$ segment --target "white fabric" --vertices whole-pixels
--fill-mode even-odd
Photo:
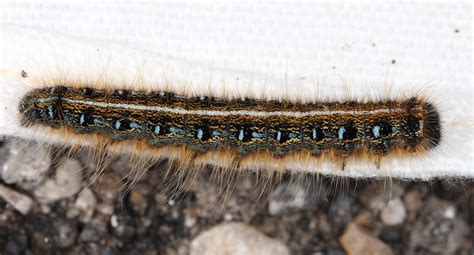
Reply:
[[[389,173],[376,174],[413,178],[428,178],[436,176],[459,176],[474,177],[474,114],[472,108],[474,93],[472,81],[472,5],[468,3],[365,3],[355,4],[327,3],[298,4],[284,3],[264,3],[154,4],[106,1],[99,3],[64,2],[39,3],[29,2],[1,2],[0,7],[1,32],[0,37],[0,87],[3,98],[0,107],[0,134],[30,136],[28,132],[18,127],[15,117],[15,101],[25,90],[10,87],[21,82],[7,75],[13,70],[27,69],[33,73],[49,72],[51,67],[60,68],[67,73],[83,71],[83,79],[93,79],[105,66],[110,80],[132,81],[138,72],[149,81],[157,81],[158,86],[185,84],[197,92],[212,88],[219,94],[224,86],[227,94],[241,95],[250,86],[255,96],[288,97],[302,97],[310,100],[315,97],[315,87],[322,90],[321,98],[344,95],[344,88],[348,88],[355,98],[367,97],[371,90],[376,96],[386,93],[389,84],[393,85],[392,97],[419,91],[440,106],[444,122],[444,140],[439,149],[420,162],[393,164]],[[365,176],[364,171],[355,168],[354,172],[348,171],[351,176]]]

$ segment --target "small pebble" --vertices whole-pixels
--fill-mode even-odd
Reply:
[[[112,233],[119,238],[127,240],[132,238],[135,235],[136,231],[135,227],[133,223],[133,218],[126,214],[122,213],[120,214],[115,214],[111,217],[110,224],[112,227]]]
[[[81,170],[81,164],[75,159],[67,159],[64,163],[59,166],[56,170],[55,178],[53,179],[49,178],[45,180],[43,184],[35,189],[34,194],[38,201],[42,203],[51,203],[61,199],[71,197],[79,191],[81,187],[81,177],[82,179]]]
[[[403,202],[400,198],[396,198],[389,201],[386,207],[382,209],[381,215],[381,219],[384,224],[390,226],[398,225],[403,223],[406,217],[406,210]]]
[[[341,244],[348,254],[353,255],[364,255],[368,254],[375,255],[385,255],[394,254],[393,250],[386,244],[382,241],[368,233],[362,229],[357,225],[351,222],[347,227],[343,235],[339,239]]]
[[[187,228],[191,228],[196,222],[197,221],[197,217],[195,211],[195,210],[190,209],[192,210],[186,210],[184,213],[185,217],[185,221],[184,224]]]
[[[269,198],[268,206],[268,210],[271,215],[278,215],[291,210],[296,210],[300,209],[304,207],[306,203],[306,190],[301,185],[295,184],[292,185],[287,182],[280,184],[271,194]]]
[[[101,213],[99,214],[106,215],[112,215],[114,211],[114,207],[113,204],[107,203],[98,203],[96,207],[96,210]]]
[[[442,200],[432,195],[427,201],[422,211],[412,229],[410,239],[410,245],[413,250],[423,249],[429,253],[444,254],[454,254],[463,244],[464,238],[469,232],[468,224],[462,218],[456,217],[456,210],[450,201]]]
[[[255,228],[241,223],[224,223],[226,224],[219,225],[201,233],[191,242],[190,251],[190,255],[200,255],[204,254],[209,255],[219,255],[223,254],[230,255],[285,255],[290,254],[288,247],[280,241],[267,237]]]
[[[413,215],[415,215],[423,206],[423,195],[420,191],[415,189],[408,192],[403,196],[403,200],[406,207],[407,211]]]
[[[99,197],[99,202],[97,206],[97,209],[100,213],[108,215],[112,215],[114,210],[114,200],[116,199],[117,195],[121,193],[121,188],[123,183],[119,176],[118,176],[112,172],[105,172],[98,182],[93,183],[92,188],[98,199]]]
[[[74,204],[74,208],[78,210],[80,214],[80,221],[84,223],[86,223],[90,221],[94,213],[97,204],[97,200],[94,194],[90,189],[86,187],[79,194]]]
[[[9,144],[10,153],[6,161],[1,169],[1,176],[5,183],[10,184],[15,184],[26,190],[30,190],[42,182],[51,164],[51,155],[45,146],[32,142],[20,141],[16,141]]]
[[[403,187],[402,187],[397,183],[393,183],[387,187],[383,186],[382,187],[378,185],[373,185],[363,191],[363,195],[360,198],[361,202],[366,206],[373,210],[377,211],[381,210],[386,207],[390,201],[400,197],[403,195],[404,191]]]
[[[402,231],[401,227],[397,226],[396,227],[390,226],[385,226],[387,227],[383,227],[380,231],[379,237],[384,241],[390,243],[395,243],[400,241],[402,235]]]
[[[34,204],[34,201],[28,196],[20,193],[4,185],[0,184],[0,198],[4,199],[6,201],[11,205],[18,211],[24,215],[28,214]]]
[[[329,207],[328,220],[331,225],[332,231],[337,232],[342,231],[346,224],[351,221],[352,217],[353,217],[352,212],[353,207],[354,209],[354,202],[352,197],[345,196],[341,196],[336,199]],[[334,231],[335,228],[338,231]]]
[[[59,220],[54,222],[54,230],[56,234],[55,237],[55,243],[59,246],[63,248],[73,246],[78,233],[77,232],[77,228],[76,224],[72,221]]]
[[[86,225],[80,234],[80,240],[86,242],[97,242],[103,240],[104,233],[106,233],[107,229],[107,227],[105,223],[100,219],[99,218],[95,218],[90,222]]]
[[[148,205],[148,204],[144,196],[140,191],[138,188],[131,190],[128,200],[130,205],[135,212],[141,215],[143,215],[145,212]]]
[[[119,225],[117,218],[117,216],[116,215],[112,215],[110,219],[110,225],[114,228],[118,227]]]
[[[11,234],[13,235],[9,235],[4,248],[7,255],[8,254],[23,254],[27,248],[28,244],[28,237],[25,235],[15,235]]]

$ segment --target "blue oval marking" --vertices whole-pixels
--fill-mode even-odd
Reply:
[[[161,127],[159,126],[161,125],[158,125],[154,127],[154,133],[156,134],[160,134]]]
[[[239,132],[238,140],[239,139],[241,141],[243,141],[244,137],[244,131],[242,128]]]
[[[379,125],[375,125],[372,130],[373,134],[375,138],[379,138],[380,136],[380,131],[381,127]]]
[[[79,124],[82,125],[83,125],[85,121],[85,117],[84,114],[81,114],[79,121]]]
[[[346,128],[343,126],[339,128],[338,133],[338,139],[342,140],[344,137],[344,133],[346,132]]]
[[[121,125],[121,121],[120,120],[116,120],[115,125],[115,129],[118,130],[120,129]]]
[[[53,119],[54,118],[54,114],[53,105],[49,105],[48,108],[48,115],[50,119]]]
[[[202,129],[198,129],[197,132],[197,138],[200,140],[202,140],[204,133]]]

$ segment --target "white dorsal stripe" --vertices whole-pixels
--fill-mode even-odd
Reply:
[[[188,110],[180,108],[176,108],[160,106],[151,106],[135,104],[116,103],[102,102],[98,102],[87,100],[54,97],[49,97],[47,98],[41,98],[32,100],[35,102],[46,102],[60,99],[67,102],[93,106],[97,107],[114,108],[133,110],[151,111],[185,115],[187,114],[191,115],[214,116],[225,116],[242,115],[256,117],[274,117],[272,116],[293,117],[298,118],[311,116],[328,115],[340,115],[344,114],[361,115],[368,115],[380,113],[389,113],[402,112],[405,110],[401,108],[385,108],[373,110],[319,110],[303,112],[281,111],[262,111],[240,110],[221,111],[217,110]]]

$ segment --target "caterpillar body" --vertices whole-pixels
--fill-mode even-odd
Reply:
[[[218,151],[226,151],[232,154],[238,163],[248,155],[264,151],[277,159],[296,152],[304,152],[316,158],[326,155],[339,155],[335,159],[342,159],[342,168],[344,168],[344,159],[363,154],[374,158],[378,168],[382,157],[392,153],[410,154],[430,150],[441,142],[441,124],[439,114],[435,106],[419,97],[413,97],[402,100],[383,100],[376,102],[359,102],[355,101],[335,102],[312,102],[308,103],[248,98],[229,99],[209,96],[189,97],[166,91],[143,92],[139,91],[94,89],[86,86],[79,88],[63,85],[35,89],[26,94],[21,101],[19,108],[24,125],[38,125],[69,130],[77,134],[99,134],[112,142],[131,141],[137,140],[149,148],[162,148],[168,146],[184,146],[197,154]]]

